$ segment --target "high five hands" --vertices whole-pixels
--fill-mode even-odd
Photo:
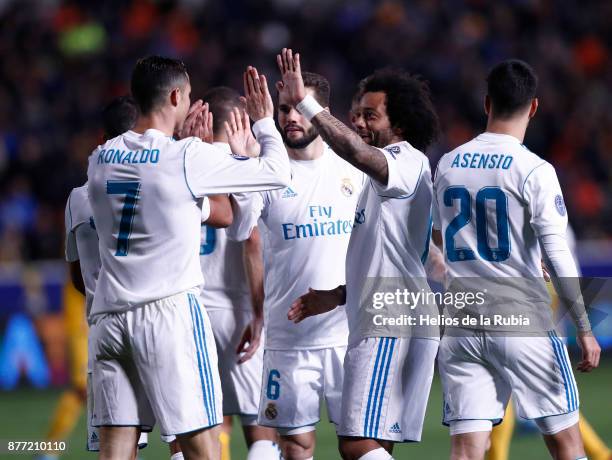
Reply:
[[[276,84],[277,90],[285,95],[289,103],[294,106],[303,100],[306,95],[302,77],[299,53],[293,54],[292,49],[283,48],[277,58],[277,63],[281,74],[282,80]]]
[[[176,137],[180,139],[188,137],[198,137],[203,141],[209,143],[213,143],[213,114],[209,110],[209,105],[201,100],[197,100],[191,105],[186,118],[182,125],[176,133]]]

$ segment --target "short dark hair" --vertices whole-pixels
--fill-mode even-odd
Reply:
[[[185,64],[179,60],[165,57],[155,56],[151,56],[138,60],[132,73],[131,84],[131,88],[132,94],[138,105],[141,113],[148,114],[162,104],[168,93],[175,87],[184,85],[188,80],[188,76]]]
[[[314,96],[318,103],[325,107],[329,107],[330,101],[330,84],[328,80],[320,74],[309,72],[303,71],[302,75],[304,86],[308,88],[312,88],[314,91]]]
[[[493,116],[500,118],[508,118],[514,115],[518,111],[526,107],[536,97],[536,93],[538,81],[536,73],[531,66],[522,60],[515,59],[511,59],[502,62],[494,66],[490,71],[487,77],[487,93],[491,102]]]
[[[114,98],[102,111],[103,126],[105,139],[111,139],[122,134],[127,131],[133,128],[136,123],[139,113],[137,105],[134,99],[128,95]]]
[[[223,86],[213,87],[206,91],[202,98],[205,102],[209,104],[209,109],[213,116],[213,134],[217,135],[223,132],[224,128],[223,123],[229,120],[230,113],[234,107],[242,107],[243,105],[240,99],[240,94],[235,90],[231,88]]]
[[[363,85],[363,92],[384,92],[386,96],[386,110],[391,126],[400,129],[404,140],[408,141],[412,146],[424,152],[431,143],[437,138],[439,127],[438,117],[432,102],[428,84],[418,76],[396,69],[386,68],[377,71],[366,79]]]

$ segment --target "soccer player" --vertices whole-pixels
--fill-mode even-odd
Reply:
[[[100,265],[98,238],[88,197],[88,188],[87,183],[72,190],[67,201],[65,217],[66,239],[66,257],[69,264],[70,277],[73,285],[86,299],[86,309],[81,314],[79,319],[75,318],[74,311],[70,322],[80,324],[86,317],[88,321]],[[135,101],[129,96],[122,96],[113,100],[103,111],[104,140],[108,140],[120,135],[132,128],[136,122],[138,115],[138,108]],[[73,337],[70,341],[79,343],[79,348],[72,347],[74,352],[85,355],[87,364],[87,398],[91,401],[88,405],[87,422],[88,435],[87,450],[92,451],[99,451],[99,430],[91,425],[92,395],[91,383],[88,374],[91,370],[91,356],[87,357],[87,327],[71,327],[68,332],[75,336],[85,335],[84,341]],[[204,198],[202,219],[211,227],[228,226],[231,222],[231,207],[228,199],[224,201],[216,197]],[[141,433],[138,444],[141,449],[147,445],[147,433]],[[171,453],[176,454],[173,459],[179,458],[177,442],[171,442]],[[81,300],[73,299],[73,304]],[[46,459],[53,458],[47,455]]]
[[[349,345],[344,364],[345,375],[340,426],[340,451],[344,459],[376,460],[392,458],[390,454],[394,442],[420,440],[439,338],[437,329],[412,337],[413,330],[374,328],[367,310],[362,304],[362,289],[368,295],[367,286],[383,277],[414,281],[412,288],[429,292],[423,265],[429,245],[432,188],[429,162],[423,152],[436,136],[438,122],[426,84],[414,77],[398,71],[387,70],[376,72],[364,82],[360,104],[363,120],[356,133],[329,114],[305,91],[301,76],[299,56],[284,48],[277,59],[282,76],[281,94],[309,120],[334,151],[369,176],[359,200],[355,222],[346,260],[346,284],[329,291],[312,290],[294,303],[289,313],[289,319],[299,322],[308,316],[332,309],[345,302],[349,321]],[[418,305],[419,312],[437,312],[436,306]]]
[[[91,343],[93,356],[94,426],[100,426],[100,459],[131,459],[138,430],[149,431],[157,420],[162,435],[176,435],[186,459],[219,459],[218,430],[212,428],[222,422],[221,394],[215,345],[206,311],[201,308],[199,292],[203,279],[199,261],[201,210],[200,199],[206,195],[271,189],[286,186],[290,178],[290,170],[282,140],[272,121],[273,106],[265,77],[250,66],[244,74],[247,111],[255,123],[253,128],[263,151],[259,159],[232,157],[188,134],[201,132],[202,116],[196,115],[195,123],[188,119],[191,86],[186,68],[181,61],[152,55],[138,61],[132,73],[131,90],[141,112],[134,129],[99,146],[90,156],[88,172],[89,196],[99,239],[101,265],[92,307]],[[183,138],[177,142],[171,137],[176,130]]]
[[[435,239],[443,243],[451,283],[467,283],[473,278],[485,286],[495,280],[499,286],[497,292],[513,292],[517,295],[511,299],[501,297],[484,305],[490,311],[510,305],[513,312],[526,308],[534,324],[528,337],[519,329],[477,330],[448,328],[441,342],[438,361],[444,394],[444,423],[450,426],[452,459],[482,459],[493,423],[501,420],[511,392],[521,417],[535,420],[553,458],[561,460],[586,458],[578,426],[578,393],[565,346],[554,332],[549,297],[541,277],[541,260],[543,256],[560,298],[568,302],[567,307],[578,329],[578,342],[584,354],[577,369],[587,372],[598,366],[600,349],[591,331],[577,280],[577,269],[566,240],[567,214],[560,186],[553,166],[522,145],[527,127],[538,107],[536,75],[530,65],[518,60],[509,60],[496,65],[487,76],[488,91],[484,106],[488,117],[486,132],[442,157],[438,165],[435,181],[434,221]],[[529,287],[529,297],[522,301],[520,289],[512,291],[512,278],[519,279],[521,289]]]
[[[263,323],[262,306],[258,301],[251,306],[251,296],[243,262],[244,251],[262,252],[258,233],[254,232],[244,244],[228,239],[225,229],[216,229],[208,225],[202,225],[202,243],[200,247],[200,260],[205,283],[201,292],[202,301],[209,315],[219,358],[219,370],[223,395],[223,412],[225,422],[223,428],[227,441],[223,441],[229,454],[229,437],[232,415],[239,415],[246,442],[249,449],[248,460],[267,459],[279,459],[280,452],[275,442],[277,437],[276,429],[257,425],[257,415],[263,368],[263,347],[256,347],[246,361],[240,360],[236,350],[242,350],[241,343],[243,333],[252,327],[260,330]],[[216,87],[208,90],[202,97],[208,103],[210,112],[214,115],[213,132],[213,144],[226,154],[231,156],[230,139],[226,127],[226,121],[231,133],[239,131],[250,134],[250,125],[238,92],[228,87]],[[248,144],[253,150],[245,153],[257,157],[259,148],[251,134]]]
[[[315,127],[301,115],[281,90],[278,103],[278,121],[290,160],[293,175],[291,183],[283,190],[251,194],[249,202],[240,203],[230,230],[231,238],[244,239],[258,222],[264,249],[265,285],[264,311],[265,339],[263,386],[259,406],[259,424],[276,427],[280,431],[283,457],[289,460],[313,458],[315,446],[315,427],[319,419],[320,401],[325,400],[330,421],[337,425],[339,421],[343,380],[343,364],[348,336],[347,319],[343,308],[306,321],[295,327],[288,323],[286,315],[294,299],[309,288],[328,289],[344,283],[344,262],[355,215],[355,208],[364,180],[363,174],[338,156],[324,143]],[[326,108],[329,104],[330,88],[328,80],[316,73],[303,72],[305,92]]]
[[[98,240],[87,196],[87,185],[72,189],[67,202],[65,212],[66,246],[66,258],[69,263],[69,271],[72,284],[65,287],[65,314],[71,354],[73,387],[63,394],[53,417],[47,439],[52,440],[66,439],[74,427],[91,390],[88,375],[90,364],[87,351],[87,323],[100,264],[98,249]],[[128,96],[122,96],[112,101],[103,111],[104,139],[110,139],[130,129],[136,121],[138,112],[135,102]],[[88,431],[87,450],[98,451],[98,432],[89,423],[89,406],[88,409],[87,425]],[[51,460],[59,457],[55,454],[47,453],[36,458],[40,460]],[[139,446],[143,447],[148,442],[144,433],[139,440]],[[83,297],[77,293],[84,295],[86,308],[83,308]]]

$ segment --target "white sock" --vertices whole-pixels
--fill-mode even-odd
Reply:
[[[265,459],[276,460],[280,459],[280,452],[279,448],[277,444],[270,440],[258,440],[253,443],[250,448],[247,456],[246,460],[260,460]]]
[[[172,455],[171,454],[170,460],[184,460],[184,456],[183,456],[182,452],[178,452]]]
[[[358,460],[393,460],[393,458],[385,449],[381,447],[373,450],[360,457]]]

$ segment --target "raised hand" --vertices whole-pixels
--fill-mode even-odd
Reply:
[[[196,100],[191,106],[189,110],[185,120],[178,130],[176,131],[175,136],[180,139],[183,139],[187,137],[196,136],[196,131],[199,126],[197,122],[198,117],[200,117],[204,109],[204,104],[202,100]]]
[[[209,111],[209,107],[208,103],[204,103],[202,111],[196,116],[195,127],[194,126],[195,131],[194,136],[200,138],[204,142],[208,143],[212,143],[214,139],[213,130],[213,114]]]
[[[269,92],[266,78],[263,74],[259,75],[256,68],[249,66],[244,73],[244,88],[245,96],[243,100],[246,106],[246,110],[251,119],[256,122],[263,118],[269,117],[273,117],[273,103]]]
[[[297,324],[308,317],[324,313],[332,310],[338,306],[344,303],[341,292],[338,288],[331,290],[315,290],[309,287],[309,292],[301,296],[292,304],[287,316],[289,320]]]
[[[276,86],[278,90],[286,95],[288,101],[291,105],[295,105],[303,100],[306,95],[301,72],[300,57],[298,52],[294,55],[292,49],[283,48],[277,58],[277,62],[282,78],[282,82],[278,82]]]
[[[259,145],[252,134],[250,125],[249,118],[245,111],[238,108],[235,106],[229,115],[229,120],[224,123],[224,125],[230,147],[233,154],[243,156],[255,157],[259,155]]]

